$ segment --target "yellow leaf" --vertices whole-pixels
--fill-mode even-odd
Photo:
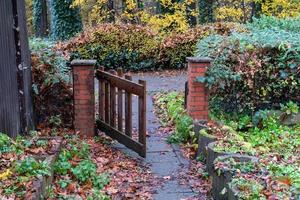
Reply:
[[[11,176],[12,174],[11,170],[9,169],[6,170],[6,171],[0,174],[0,180],[5,180]]]

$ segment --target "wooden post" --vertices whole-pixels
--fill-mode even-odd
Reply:
[[[105,105],[105,85],[104,81],[99,80],[99,91],[98,89],[99,93],[99,118],[104,121],[104,120],[105,115],[104,117],[105,111],[104,113]],[[99,67],[100,72],[101,71],[104,71],[104,67]]]
[[[118,130],[122,132],[123,130],[123,90],[119,88],[118,89]],[[117,72],[119,77],[123,78],[123,72],[121,68],[119,68]]]
[[[143,85],[144,87],[144,94],[141,96],[139,96],[138,103],[138,107],[139,125],[139,141],[142,145],[143,143],[143,156],[146,156],[146,100],[147,96],[146,91],[146,82],[142,80],[139,80],[139,84]]]
[[[116,126],[116,88],[115,86],[111,84],[110,87],[110,124],[114,129]],[[110,71],[111,74],[116,75],[116,72],[113,70]]]
[[[132,94],[128,92],[125,92],[125,123],[125,134],[130,137],[132,136]],[[132,81],[132,77],[128,75],[125,75],[125,79]]]
[[[97,61],[91,60],[72,60],[71,64],[73,72],[73,81],[74,103],[74,121],[75,133],[79,132],[81,136],[89,137],[93,137],[95,134],[95,104],[94,81],[94,67]]]
[[[105,121],[108,125],[110,121],[110,105],[109,101],[110,102],[109,88],[109,84],[107,81],[105,84],[105,109],[104,107],[105,113]]]

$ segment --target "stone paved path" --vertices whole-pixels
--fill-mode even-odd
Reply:
[[[187,78],[185,73],[180,73],[175,75],[166,77],[153,74],[134,75],[132,80],[136,81],[140,79],[147,81],[147,128],[149,136],[147,139],[147,157],[143,160],[148,164],[150,164],[152,172],[165,179],[163,186],[157,190],[157,193],[153,196],[157,200],[177,200],[191,197],[195,195],[190,187],[180,185],[176,179],[176,176],[181,168],[188,168],[189,164],[189,161],[182,157],[178,148],[174,145],[170,145],[166,143],[166,138],[158,134],[157,131],[160,125],[153,113],[153,109],[152,96],[154,92],[174,90],[183,91],[185,82]],[[122,145],[118,144],[116,147],[129,154],[132,156],[137,156],[137,155]],[[134,113],[133,121],[137,121],[137,110],[133,108],[133,115]],[[133,103],[133,107],[137,107],[137,102],[136,99]],[[137,126],[133,123],[133,127]]]

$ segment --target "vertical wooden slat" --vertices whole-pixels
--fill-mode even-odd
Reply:
[[[125,92],[125,134],[130,137],[132,136],[132,94],[127,92]],[[125,75],[125,79],[132,81],[132,77],[128,75]]]
[[[144,94],[138,98],[138,110],[139,128],[139,141],[142,145],[143,143],[143,154],[146,154],[146,82],[142,80],[139,80],[139,84],[143,85],[144,87]]]
[[[105,111],[104,113],[105,103],[105,86],[104,81],[100,80],[99,81],[99,118],[102,120],[104,120],[104,115]],[[104,71],[104,67],[99,67],[99,70]]]
[[[122,132],[123,130],[123,90],[119,88],[118,89],[118,130]],[[121,68],[119,68],[117,72],[119,77],[123,77],[123,72]]]
[[[116,126],[116,87],[114,85],[110,84],[110,124],[114,129]],[[117,73],[113,70],[111,70],[110,73],[114,75]]]
[[[12,137],[16,137],[18,133],[20,133],[22,128],[20,118],[20,103],[18,99],[19,94],[18,85],[16,81],[16,70],[17,66],[16,59],[16,50],[13,25],[13,12],[12,1],[6,1],[0,0],[0,47],[1,45],[0,54],[0,92],[1,96],[0,99],[0,132],[7,134]]]
[[[110,120],[109,118],[110,114],[109,114],[110,112],[109,99],[110,101],[109,97],[110,99],[109,90],[109,83],[107,82],[105,82],[105,105],[104,109],[105,113],[105,121],[108,125]]]

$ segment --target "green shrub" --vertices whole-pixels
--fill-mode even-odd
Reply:
[[[76,167],[71,169],[72,172],[76,178],[80,183],[84,183],[88,180],[93,179],[96,174],[96,169],[97,171],[96,164],[91,161],[92,160],[87,159],[80,162]],[[98,182],[95,183],[99,184]]]
[[[80,38],[74,38],[69,44],[70,50],[72,51],[71,58],[92,59],[96,59],[100,65],[104,65],[108,69],[115,69],[119,67],[129,70],[142,70],[155,68],[155,57],[159,44],[154,35],[150,30],[144,27],[136,25],[119,25],[105,24],[91,30],[87,30]]]
[[[84,59],[96,59],[99,65],[103,65],[108,69],[114,69],[121,67],[126,70],[139,71],[158,69],[178,69],[185,68],[186,64],[186,57],[192,56],[196,48],[196,44],[199,39],[213,33],[228,35],[235,29],[235,25],[239,30],[239,26],[235,24],[227,24],[217,23],[212,26],[206,26],[194,28],[182,33],[170,33],[165,35],[161,35],[153,31],[148,27],[138,25],[124,24],[103,24],[95,28],[87,30],[79,36],[74,38],[65,44],[62,49],[71,54],[71,59],[77,58]]]
[[[161,117],[165,117],[167,119],[160,119],[165,125],[165,121],[167,121],[169,125],[170,123],[170,122],[175,126],[175,130],[173,134],[168,138],[168,142],[173,143],[185,143],[193,140],[194,139],[193,122],[192,118],[189,116],[184,108],[184,99],[183,95],[177,92],[171,92],[167,94],[161,93],[156,94],[157,99],[156,106],[160,106],[160,109],[164,110],[165,114],[159,116]]]
[[[300,75],[298,72],[300,68],[300,41],[295,38],[300,38],[300,32],[282,30],[290,27],[278,25],[278,29],[252,29],[251,31],[240,33],[234,33],[229,36],[211,35],[200,41],[199,41],[196,56],[208,56],[214,58],[214,62],[211,68],[209,69],[206,77],[199,77],[198,81],[207,83],[211,90],[211,99],[210,104],[213,111],[232,114],[233,113],[246,113],[250,114],[258,110],[268,108],[279,108],[280,103],[285,103],[289,101],[300,102]]]
[[[253,30],[260,29],[274,29],[285,30],[291,32],[300,32],[300,17],[295,18],[291,18],[279,19],[275,17],[263,16],[261,16],[261,17],[257,19],[253,19],[253,22],[248,24],[247,25],[248,28]]]
[[[25,159],[18,163],[17,164],[14,169],[19,175],[24,176],[37,176],[50,175],[50,169],[47,162],[41,161],[37,161],[33,158],[29,157],[26,157]]]
[[[82,25],[79,8],[75,8],[71,7],[73,0],[52,0],[50,1],[51,7],[51,34],[53,39],[56,40],[66,40],[72,37],[79,32],[82,31]]]
[[[54,49],[54,42],[48,40],[35,38],[30,40],[30,44],[32,65],[32,84],[36,118],[37,122],[55,127],[63,125],[71,126],[72,122],[72,96],[73,94],[71,89],[69,72],[70,70],[68,63],[61,53]]]

